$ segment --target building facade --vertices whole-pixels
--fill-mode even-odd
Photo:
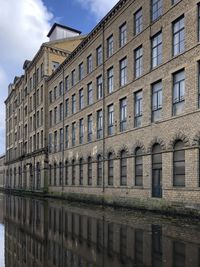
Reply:
[[[5,155],[2,155],[0,158],[0,187],[2,188],[4,184],[5,172]]]
[[[136,0],[121,0],[117,4],[65,60],[46,81],[47,103],[47,110],[48,157],[47,164],[48,174],[47,184],[48,192],[54,194],[73,194],[81,196],[101,197],[109,203],[127,200],[135,202],[135,199],[145,200],[160,199],[169,203],[176,202],[183,203],[200,204],[200,133],[199,129],[200,121],[200,78],[200,45],[200,2],[196,0],[183,0],[179,1],[163,0],[142,1]],[[63,83],[63,91],[58,88]]]
[[[32,61],[25,60],[23,68],[25,73],[20,77],[15,77],[13,84],[9,84],[9,95],[5,102],[6,106],[6,173],[5,188],[34,190],[39,191],[44,191],[48,186],[47,182],[46,167],[48,161],[47,140],[47,108],[48,104],[47,97],[46,80],[82,40],[85,36],[80,36],[80,32],[76,30],[58,24],[54,24],[48,36],[52,40],[42,45]],[[61,31],[66,31],[65,36],[70,32],[70,36],[63,39],[59,39],[51,38],[51,34],[55,35],[58,29]],[[63,85],[60,83],[60,91]]]

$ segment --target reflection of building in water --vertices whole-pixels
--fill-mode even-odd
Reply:
[[[5,155],[1,155],[3,156],[0,156],[0,187],[1,189],[4,185],[4,181],[5,171]]]
[[[160,267],[164,266],[169,267],[200,267],[200,232],[192,226],[188,227],[179,227],[176,223],[164,222],[161,218],[159,226],[156,222],[159,218],[144,217],[132,214],[124,217],[124,213],[114,213],[110,211],[97,210],[74,206],[53,202],[41,202],[37,200],[14,197],[6,197],[6,214],[5,219],[6,241],[6,267],[15,266],[33,267],[37,266],[50,267],[56,266],[61,267],[69,266],[70,267],[94,267],[149,266]]]

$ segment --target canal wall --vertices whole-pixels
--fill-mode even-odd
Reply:
[[[110,206],[116,208],[121,208],[148,211],[167,215],[189,217],[200,218],[200,204],[190,203],[184,203],[170,201],[163,199],[152,199],[154,198],[145,199],[133,198],[129,197],[123,198],[118,196],[114,196],[102,194],[102,195],[87,194],[56,192],[44,192],[46,193],[41,192],[7,189],[1,188],[0,190],[7,193],[12,194],[23,196],[34,196],[42,198],[51,198],[67,200],[73,202],[84,203],[92,205]]]

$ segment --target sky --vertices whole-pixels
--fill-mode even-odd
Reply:
[[[117,0],[16,0],[0,0],[0,154],[5,153],[5,107],[4,102],[8,94],[8,85],[13,82],[15,76],[19,76],[23,74],[23,70],[22,67],[25,60],[27,59],[31,60],[39,49],[42,43],[48,41],[46,36],[50,29],[53,23],[57,22],[80,30],[84,34],[89,33],[106,13],[119,1]]]

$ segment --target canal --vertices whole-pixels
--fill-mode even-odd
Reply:
[[[49,199],[44,199],[29,198],[7,195],[0,195],[0,267],[123,267],[143,267],[200,267],[200,222],[196,219],[191,220],[182,218],[173,218],[145,212],[90,206],[74,203]]]

